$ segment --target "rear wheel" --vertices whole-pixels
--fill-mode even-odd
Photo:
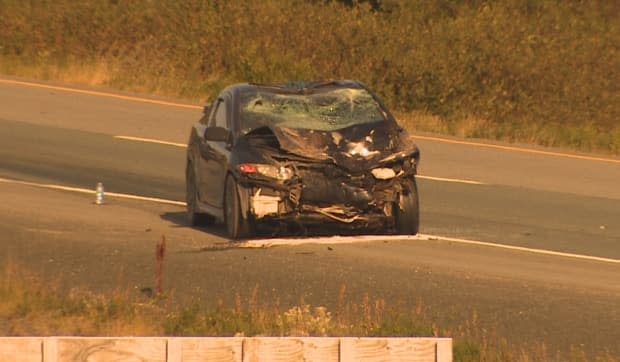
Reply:
[[[403,182],[403,190],[400,195],[399,199],[399,203],[395,209],[395,222],[396,230],[399,234],[414,235],[418,233],[419,229],[419,206],[417,186],[414,178],[412,181]]]
[[[246,238],[252,234],[252,229],[248,220],[243,218],[239,197],[237,183],[233,177],[229,175],[226,180],[224,206],[225,222],[228,235],[232,239],[237,239]]]
[[[190,226],[208,225],[214,223],[214,218],[210,215],[199,212],[197,205],[198,200],[195,175],[193,167],[191,163],[188,163],[186,171],[186,201],[187,219]]]

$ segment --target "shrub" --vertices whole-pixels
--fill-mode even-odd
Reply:
[[[617,137],[609,137],[620,123],[620,53],[620,3],[597,0],[584,2],[552,0],[454,1],[290,1],[274,0],[233,2],[198,0],[127,1],[119,0],[96,1],[46,0],[31,2],[0,0],[0,72],[44,78],[81,81],[137,91],[192,98],[212,98],[222,86],[234,82],[270,82],[295,79],[352,78],[361,80],[377,91],[393,109],[403,113],[424,112],[440,117],[448,133],[471,127],[471,119],[484,120],[467,132],[477,136],[571,146],[580,149],[599,149],[618,153]],[[535,132],[540,129],[570,129],[569,135],[584,129],[592,132],[574,136],[554,133],[542,140]]]

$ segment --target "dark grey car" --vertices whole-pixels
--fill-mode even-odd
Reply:
[[[419,224],[418,195],[415,176],[419,158],[419,150],[378,98],[362,84],[352,81],[331,81],[281,84],[235,84],[224,89],[213,104],[205,107],[204,116],[193,126],[188,144],[186,178],[187,211],[191,225],[224,220],[229,236],[234,239],[249,237],[259,228],[267,228],[273,232],[299,232],[316,225],[361,231],[417,234]]]

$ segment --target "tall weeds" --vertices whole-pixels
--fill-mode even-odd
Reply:
[[[494,1],[403,1],[359,2],[294,0],[234,1],[180,0],[145,1],[45,0],[36,1],[0,0],[0,73],[100,84],[128,90],[199,99],[212,98],[221,87],[233,82],[269,82],[294,79],[353,78],[361,80],[376,90],[392,108],[404,114],[415,112],[439,117],[438,129],[453,134],[565,146],[619,153],[620,143],[620,21],[620,3],[611,1],[510,0]]]

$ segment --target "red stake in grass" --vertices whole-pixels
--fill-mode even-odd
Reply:
[[[163,271],[164,261],[166,250],[166,242],[165,235],[162,235],[162,241],[156,245],[156,285],[157,295],[162,295],[162,285]]]

